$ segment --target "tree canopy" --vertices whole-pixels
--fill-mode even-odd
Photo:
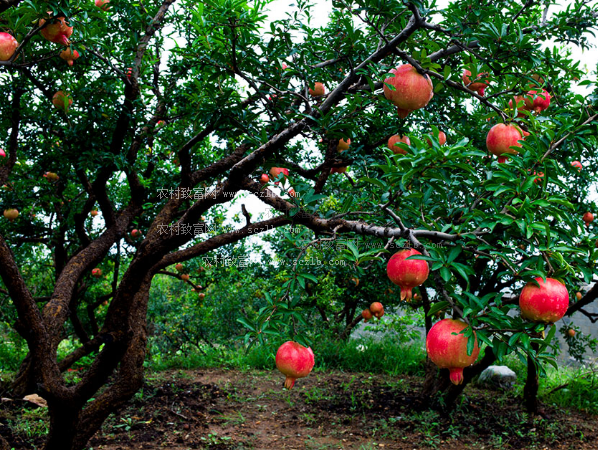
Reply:
[[[400,248],[417,248],[431,272],[410,305],[423,308],[428,331],[436,314],[465,320],[470,353],[476,336],[486,347],[485,364],[514,352],[534,368],[552,360],[547,350],[556,328],[522,319],[517,312],[520,288],[537,277],[560,279],[570,294],[569,316],[597,298],[596,286],[578,300],[574,295],[581,283],[593,283],[598,275],[596,226],[583,215],[598,211],[590,192],[596,181],[598,116],[595,72],[586,73],[567,48],[588,48],[598,13],[592,2],[576,0],[554,14],[552,1],[454,1],[440,10],[434,0],[393,1],[381,0],[334,1],[328,22],[320,28],[310,25],[319,5],[299,0],[284,20],[268,21],[268,2],[237,0],[206,1],[82,2],[1,0],[0,31],[13,36],[19,45],[0,65],[3,93],[0,97],[0,206],[6,218],[0,224],[0,291],[11,298],[15,327],[30,349],[12,388],[17,395],[36,391],[48,401],[52,424],[45,449],[81,449],[113,410],[126,402],[141,386],[147,338],[146,318],[150,288],[155,277],[169,275],[191,284],[199,295],[208,286],[200,277],[205,258],[218,254],[230,262],[230,277],[245,270],[239,259],[256,257],[242,241],[254,235],[271,234],[279,259],[265,274],[259,308],[245,320],[247,343],[287,337],[309,345],[310,333],[304,315],[317,310],[323,320],[339,312],[346,326],[359,322],[364,299],[336,291],[327,276],[370,281],[371,294],[400,304],[399,292],[385,277],[386,260]],[[423,107],[400,109],[386,98],[394,91],[391,70],[410,63],[415,77],[429,76],[434,94]],[[520,133],[519,147],[498,159],[489,151],[488,133],[501,122]],[[95,357],[77,385],[67,384],[61,373],[86,354]],[[57,350],[69,321],[81,346],[58,362]],[[268,217],[260,217],[244,204],[241,194],[253,196],[268,206]],[[388,148],[390,137],[407,135],[410,141]],[[338,304],[313,301],[319,291]],[[311,257],[323,262],[321,267],[300,263]],[[587,86],[587,95],[576,93],[575,85]],[[236,222],[229,220],[232,209],[239,211]],[[98,315],[98,307],[107,301],[107,310]]]

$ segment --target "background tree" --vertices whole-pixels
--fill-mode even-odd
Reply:
[[[46,450],[82,449],[110,413],[125,403],[141,385],[147,337],[146,316],[153,276],[256,234],[291,225],[306,228],[318,242],[364,236],[368,249],[350,248],[342,254],[355,265],[403,245],[419,249],[430,263],[431,275],[420,291],[429,330],[432,314],[440,312],[466,320],[487,347],[483,363],[513,352],[528,361],[531,381],[542,366],[554,328],[542,339],[544,326],[507,314],[516,307],[518,290],[537,275],[561,278],[572,294],[581,280],[589,283],[596,278],[595,225],[583,226],[583,213],[597,210],[589,198],[590,182],[596,178],[596,96],[575,94],[572,84],[586,75],[559,45],[586,45],[598,13],[590,1],[573,1],[565,11],[548,16],[549,2],[455,2],[439,11],[433,1],[335,2],[328,24],[318,29],[308,25],[315,6],[301,1],[287,19],[266,24],[265,4],[228,0],[201,3],[171,0],[133,3],[115,1],[99,9],[91,2],[2,2],[1,28],[21,43],[7,61],[0,61],[3,93],[0,98],[1,142],[6,151],[0,165],[1,210],[18,209],[18,218],[0,224],[0,276],[18,314],[14,326],[30,348],[13,386],[14,396],[36,391],[48,401],[51,424]],[[403,62],[432,77],[435,95],[427,106],[400,119],[394,106],[382,96],[383,78]],[[294,269],[282,286],[290,295],[269,298],[264,307],[280,325],[276,334],[307,342],[309,336],[296,336],[295,288],[319,283],[315,275]],[[500,164],[486,153],[485,139],[491,125],[513,122],[529,134],[517,155]],[[256,222],[243,207],[244,226],[233,229],[222,220],[241,191],[256,196],[272,210],[272,217]],[[507,104],[515,95],[528,93],[531,83],[550,92],[552,104],[545,112],[516,114]],[[61,374],[77,359],[92,354],[96,356],[77,384],[68,384]],[[69,320],[82,345],[60,362],[56,354]],[[263,186],[257,180],[273,166],[290,169],[285,184]],[[92,309],[109,300],[107,312],[96,315],[97,328],[81,326],[81,306]],[[411,145],[402,147],[407,155],[394,155],[385,148],[389,136],[409,133]],[[484,95],[462,85],[463,69],[488,79]],[[594,288],[569,308],[568,315],[595,300],[598,288]],[[425,141],[435,126],[448,134],[448,145]],[[80,55],[71,67],[60,56],[68,42]],[[316,82],[324,83],[326,94],[316,98],[309,95]],[[339,139],[351,139],[350,149],[338,154]],[[299,196],[292,198],[278,188],[291,184]],[[583,163],[581,172],[571,166],[573,159]],[[99,267],[105,280],[90,276]],[[143,236],[132,239],[132,229],[140,230]],[[429,393],[442,388],[429,382]],[[330,173],[349,165],[347,173]],[[262,335],[257,327],[248,339]]]

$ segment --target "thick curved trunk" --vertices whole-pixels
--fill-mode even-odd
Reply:
[[[474,365],[464,369],[464,380],[462,384],[458,385],[454,385],[450,382],[448,369],[439,370],[428,358],[426,362],[426,375],[421,395],[424,404],[430,405],[437,403],[437,396],[442,393],[443,395],[443,403],[448,410],[452,409],[456,406],[456,401],[463,392],[465,388],[475,377],[479,375],[488,367],[493,364],[496,358],[491,349],[487,349],[483,358]]]
[[[122,353],[117,348],[108,351],[120,361],[120,367],[116,375],[116,382],[90,402],[79,405],[49,403],[50,407],[50,432],[43,450],[81,450],[85,448],[89,440],[100,428],[107,417],[125,404],[137,391],[142,386],[143,378],[143,364],[145,357],[147,338],[146,315],[152,276],[147,276],[144,280],[131,305],[131,313],[127,316],[128,320],[127,326],[131,332],[130,337],[124,343],[114,343],[123,348]],[[86,390],[86,395],[79,399],[84,400],[92,392]],[[113,364],[119,362],[112,360]]]

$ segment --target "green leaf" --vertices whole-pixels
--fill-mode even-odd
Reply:
[[[449,307],[450,303],[446,301],[441,301],[432,305],[427,315],[431,316],[435,314],[439,311],[443,310]]]

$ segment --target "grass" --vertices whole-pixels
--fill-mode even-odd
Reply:
[[[365,340],[335,341],[328,339],[321,339],[314,343],[313,348],[316,358],[315,372],[324,372],[336,370],[347,372],[376,373],[398,376],[402,374],[423,375],[423,363],[426,356],[421,345],[405,345],[390,339],[381,341]],[[247,353],[243,348],[227,347],[217,348],[206,346],[200,351],[177,352],[169,354],[149,353],[145,365],[150,373],[173,369],[223,368],[245,371],[254,369],[263,370],[272,370],[275,366],[275,347],[261,346],[252,347]],[[598,369],[589,367],[574,368],[562,367],[556,369],[548,367],[546,378],[540,378],[540,390],[539,397],[542,402],[566,408],[573,408],[598,415]],[[2,365],[0,369],[0,380],[4,383],[8,382],[12,374],[18,367],[23,355],[22,349],[6,344],[0,346]],[[526,367],[518,358],[509,356],[500,363],[508,366],[516,372],[518,377],[515,394],[521,395],[525,381]],[[69,373],[66,377],[76,377],[77,373]],[[319,393],[308,394],[316,399]]]
[[[400,344],[391,340],[379,341],[353,340],[346,342],[327,340],[320,340],[312,346],[315,356],[315,370],[327,371],[332,370],[339,370],[349,372],[360,372],[381,373],[393,375],[406,374],[418,375],[423,373],[423,363],[425,359],[425,354],[421,346]],[[253,348],[247,352],[240,348],[227,348],[215,349],[211,347],[205,347],[202,354],[198,352],[190,353],[179,352],[169,355],[155,355],[146,362],[147,367],[152,370],[159,371],[178,368],[183,369],[189,369],[219,367],[241,370],[259,369],[257,370],[272,369],[275,365],[275,348],[263,346]]]

